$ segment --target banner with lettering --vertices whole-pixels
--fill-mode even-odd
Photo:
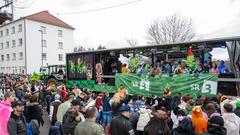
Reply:
[[[161,96],[163,95],[163,91],[167,88],[171,90],[173,94],[176,93],[180,93],[183,95],[190,95],[194,97],[195,97],[199,94],[204,95],[216,95],[217,91],[217,75],[209,74],[192,75],[184,74],[170,76],[168,75],[162,75],[160,79],[157,77],[140,76],[135,74],[116,74],[115,77],[115,84],[117,89],[121,84],[127,89],[129,94],[134,95],[132,94],[137,94],[143,96],[151,97],[153,95]]]

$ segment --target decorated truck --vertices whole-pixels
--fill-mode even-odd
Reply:
[[[88,88],[94,91],[115,93],[121,84],[127,89],[130,95],[137,94],[143,96],[151,97],[153,95],[161,96],[165,89],[169,89],[173,93],[180,93],[184,95],[190,94],[195,97],[199,94],[215,95],[220,92],[230,95],[238,95],[239,81],[240,76],[238,71],[240,63],[234,57],[240,55],[235,49],[239,47],[239,38],[227,38],[225,39],[216,39],[170,44],[141,46],[112,49],[108,49],[73,53],[66,54],[66,82],[67,88]],[[207,64],[210,68],[213,61],[211,52],[214,48],[227,48],[229,53],[230,63],[228,66],[230,72],[221,74],[203,73],[199,73],[195,72],[199,65]],[[166,68],[169,64],[171,67],[181,65],[180,71],[167,71],[161,67]],[[225,78],[219,78],[223,76],[232,76]],[[224,90],[231,87],[230,91]],[[188,69],[182,71],[182,68]]]

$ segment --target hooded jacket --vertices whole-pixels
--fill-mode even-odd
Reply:
[[[5,100],[1,102],[0,105],[0,115],[1,113],[0,118],[0,134],[3,135],[9,135],[7,128],[7,123],[10,117],[12,111],[13,111],[11,107],[11,103],[6,100]]]
[[[240,130],[240,119],[236,114],[232,113],[224,113],[223,117],[224,121],[224,126],[227,130],[227,135],[238,135]]]
[[[192,121],[195,126],[195,132],[198,134],[200,134],[207,131],[207,121],[203,116],[203,112],[200,106],[196,106],[193,108],[192,115]]]

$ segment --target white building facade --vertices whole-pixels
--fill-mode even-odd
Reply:
[[[42,66],[53,65],[65,64],[65,53],[71,52],[73,48],[74,44],[73,34],[74,28],[48,13],[48,11],[44,11],[25,17],[24,17],[10,23],[0,26],[0,73],[28,73],[38,72]]]

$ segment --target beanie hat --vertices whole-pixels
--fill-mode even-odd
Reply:
[[[236,108],[240,108],[240,101],[239,99],[236,103]]]
[[[209,125],[216,124],[220,126],[223,126],[224,124],[224,119],[220,116],[212,116],[209,120]]]

